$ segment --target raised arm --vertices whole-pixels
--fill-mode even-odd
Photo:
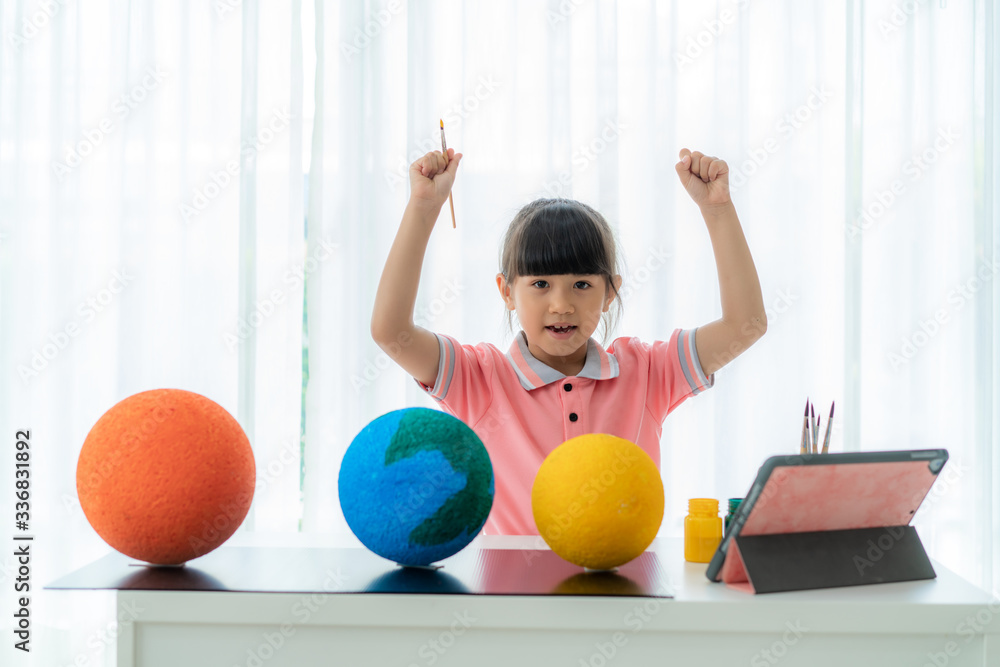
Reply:
[[[431,152],[414,162],[409,169],[411,195],[385,265],[376,294],[371,323],[371,335],[380,348],[413,377],[426,385],[433,386],[436,379],[439,360],[439,352],[437,340],[433,333],[413,323],[413,313],[423,260],[430,235],[441,209],[451,189],[462,156],[449,149],[450,162],[439,152]]]
[[[766,332],[767,322],[759,280],[754,263],[729,193],[728,182],[728,167],[724,161],[682,148],[676,168],[682,183],[701,211],[708,229],[717,267],[723,318],[699,327],[695,339],[697,351],[704,373],[708,375],[723,367],[751,346]]]

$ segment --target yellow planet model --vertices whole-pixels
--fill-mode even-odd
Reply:
[[[602,570],[612,569],[637,557],[652,543],[662,522],[664,507],[664,493],[659,471],[651,458],[635,444],[625,439],[606,434],[588,434],[568,440],[551,452],[540,466],[532,487],[532,508],[535,522],[541,536],[552,550],[565,560],[589,569]]]

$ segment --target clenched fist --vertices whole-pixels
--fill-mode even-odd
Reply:
[[[440,208],[447,199],[455,180],[457,171],[462,155],[449,148],[447,157],[440,151],[429,152],[412,163],[409,170],[411,190],[410,196],[412,202],[420,206]]]
[[[729,189],[729,168],[725,161],[715,157],[707,156],[698,151],[692,152],[684,147],[680,152],[680,160],[675,166],[681,182],[691,197],[699,207],[724,205],[731,201]]]

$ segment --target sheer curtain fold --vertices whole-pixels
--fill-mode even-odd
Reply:
[[[253,119],[246,115],[240,153],[254,171],[254,183],[240,212],[241,223],[252,223],[254,239],[247,246],[256,295],[243,306],[247,311],[241,315],[254,329],[243,341],[256,347],[243,365],[255,369],[246,406],[254,415],[254,444],[258,476],[252,519],[243,526],[250,530],[287,532],[300,530],[303,370],[305,290],[312,277],[336,260],[324,247],[307,247],[305,225],[304,135],[311,122],[305,115],[304,30],[301,0],[288,3],[259,2],[257,8],[257,45],[251,52],[244,49],[244,72],[253,72],[256,95],[244,105],[253,105]]]
[[[982,146],[982,185],[979,191],[982,197],[977,207],[983,252],[996,268],[1000,257],[1000,150],[996,145],[1000,140],[1000,52],[995,41],[1000,34],[1000,14],[992,2],[976,3],[975,15],[976,47],[976,72],[973,83],[981,93],[975,96],[983,101],[972,109],[978,131],[976,144]],[[977,409],[982,429],[986,435],[980,486],[986,510],[979,523],[984,535],[986,557],[981,579],[996,595],[1000,589],[1000,513],[997,509],[1000,505],[1000,409],[996,408],[1000,400],[1000,291],[994,282],[991,289],[992,299],[991,315],[980,320],[980,340],[992,341],[991,363],[986,364],[986,373],[993,377],[984,380],[992,390],[980,392]]]

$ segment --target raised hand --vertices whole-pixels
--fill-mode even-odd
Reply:
[[[724,205],[731,202],[729,187],[729,167],[724,160],[709,156],[683,148],[680,152],[680,160],[675,166],[681,182],[691,197],[699,207]]]
[[[432,151],[419,158],[410,166],[409,173],[411,189],[410,195],[411,202],[422,207],[435,207],[439,209],[447,199],[455,180],[458,166],[462,157],[461,153],[456,154],[454,150],[449,148],[447,159],[441,151]]]

